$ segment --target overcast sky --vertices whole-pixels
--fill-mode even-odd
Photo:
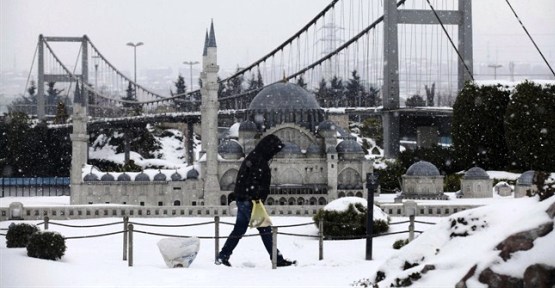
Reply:
[[[216,31],[220,66],[226,70],[233,70],[238,66],[244,66],[253,62],[273,49],[298,30],[326,6],[332,0],[157,0],[0,0],[0,69],[4,71],[14,69],[29,70],[39,34],[47,36],[79,36],[87,34],[99,50],[120,70],[132,70],[133,51],[124,43],[143,41],[145,45],[137,49],[138,66],[144,68],[165,67],[184,68],[182,61],[201,61],[205,32],[213,18]],[[511,60],[518,62],[542,62],[540,58],[509,9],[505,0],[477,0],[473,2],[474,46],[475,61],[497,62],[505,65]],[[555,59],[555,0],[509,0],[553,66]]]

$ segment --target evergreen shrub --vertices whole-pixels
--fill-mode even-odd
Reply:
[[[328,211],[321,208],[313,218],[317,227],[320,220],[323,220],[324,238],[334,240],[345,239],[362,238],[366,236],[366,230],[367,208],[359,203],[354,204],[350,203],[346,211]],[[387,232],[389,228],[388,222],[383,220],[374,220],[373,233],[376,234]]]
[[[59,233],[46,231],[44,232],[40,232],[34,233],[31,237],[27,246],[27,255],[30,257],[51,260],[56,260],[61,259],[65,252],[66,248],[65,240]]]
[[[409,242],[409,240],[407,239],[400,239],[394,242],[392,247],[397,250],[400,249],[404,246],[408,244]]]
[[[38,228],[34,225],[23,223],[19,223],[17,224],[13,223],[9,225],[8,231],[6,235],[6,246],[9,248],[17,248],[26,247],[32,234],[38,232]]]

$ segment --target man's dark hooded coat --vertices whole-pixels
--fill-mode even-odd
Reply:
[[[237,201],[256,200],[265,200],[269,193],[271,178],[271,171],[269,165],[269,161],[282,149],[284,145],[278,137],[274,135],[265,136],[248,155],[241,165],[237,177],[234,191]]]

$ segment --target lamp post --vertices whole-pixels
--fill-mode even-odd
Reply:
[[[196,64],[200,64],[199,63],[198,61],[184,61],[183,64],[188,65],[189,65],[190,71],[190,91],[193,91],[192,73],[192,66]]]
[[[494,70],[494,80],[496,80],[496,78],[497,72],[496,74],[497,69],[498,69],[502,67],[502,65],[496,64],[492,64],[488,65],[489,68],[493,68]]]
[[[373,235],[373,218],[374,194],[379,185],[378,175],[373,173],[367,173],[366,178],[366,185],[368,190],[367,197],[367,209],[366,238],[366,260],[372,260]]]
[[[95,84],[94,88],[95,92],[93,95],[93,101],[92,105],[96,105],[96,93],[98,93],[98,72],[99,60],[100,56],[98,55],[94,55],[90,57],[92,57],[94,61],[95,75]],[[91,113],[94,117],[94,107],[91,107]]]
[[[137,65],[136,50],[138,48],[136,47],[141,46],[145,44],[142,42],[132,43],[134,42],[128,42],[126,45],[134,48],[134,74],[135,90],[136,90],[137,74],[137,70],[136,69]]]

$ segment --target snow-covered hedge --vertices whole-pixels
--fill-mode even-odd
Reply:
[[[361,238],[366,236],[366,228],[367,210],[366,199],[355,197],[343,197],[335,200],[331,202],[322,209],[321,208],[313,218],[317,226],[320,220],[323,220],[324,237],[327,239],[348,239]],[[387,232],[389,228],[389,221],[387,215],[378,207],[374,205],[373,218],[374,222],[373,229],[373,233],[376,234]]]

